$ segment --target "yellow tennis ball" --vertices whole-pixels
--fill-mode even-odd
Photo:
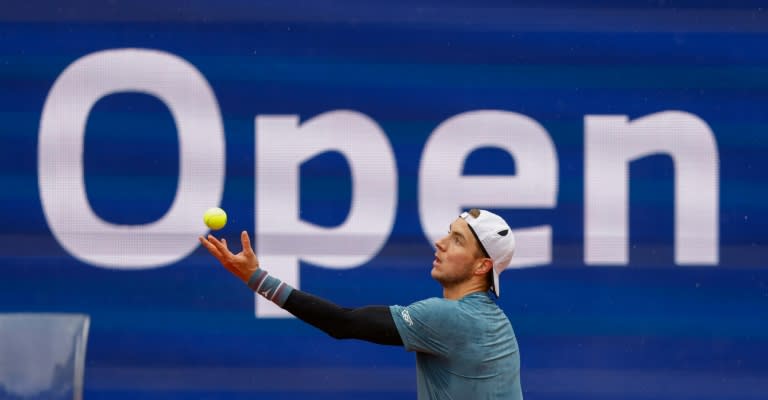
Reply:
[[[204,214],[204,218],[203,218],[205,225],[209,227],[212,230],[218,230],[223,228],[226,224],[227,220],[227,216],[224,210],[218,207],[214,207],[207,210]]]

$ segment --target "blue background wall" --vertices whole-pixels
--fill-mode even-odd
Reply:
[[[330,110],[352,109],[370,116],[384,129],[394,149],[398,171],[398,207],[393,234],[379,255],[360,268],[338,271],[302,264],[302,288],[347,306],[406,303],[442,293],[428,275],[433,253],[419,223],[417,189],[419,160],[425,141],[438,124],[455,114],[478,109],[502,109],[526,114],[544,126],[556,145],[560,178],[556,209],[502,211],[516,226],[553,225],[553,264],[504,273],[504,295],[498,302],[511,319],[521,345],[523,386],[528,399],[758,399],[768,393],[768,309],[766,153],[768,145],[768,14],[754,2],[600,2],[523,2],[512,8],[503,2],[224,2],[116,2],[106,5],[37,1],[4,5],[0,22],[0,311],[86,312],[92,319],[85,379],[86,399],[229,399],[271,397],[280,399],[415,398],[414,356],[402,350],[353,341],[335,341],[296,320],[255,319],[252,294],[201,250],[168,267],[138,271],[118,271],[91,266],[74,259],[54,239],[43,214],[37,184],[37,138],[42,108],[53,82],[72,61],[97,50],[133,47],[163,50],[189,61],[207,78],[219,102],[226,139],[226,181],[222,205],[231,221],[221,234],[235,242],[240,229],[254,231],[254,116],[266,114],[298,114],[304,120]],[[665,110],[682,110],[703,118],[715,133],[720,159],[720,258],[718,267],[675,266],[673,254],[673,164],[664,156],[649,157],[631,165],[630,206],[630,264],[619,268],[584,265],[584,115],[622,113],[634,118]],[[175,126],[164,104],[148,95],[123,93],[99,100],[88,119],[84,157],[88,197],[95,212],[107,221],[124,224],[150,223],[164,214],[174,197],[179,164]],[[302,167],[301,206],[303,219],[327,226],[339,225],[347,214],[351,186],[348,167],[341,157],[329,152]],[[510,173],[509,156],[488,150],[468,158],[464,173]]]

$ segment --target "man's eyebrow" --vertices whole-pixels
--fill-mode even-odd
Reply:
[[[461,233],[453,229],[452,230],[452,225],[453,224],[449,225],[449,232],[453,235],[459,236],[461,239],[466,240],[465,236]]]

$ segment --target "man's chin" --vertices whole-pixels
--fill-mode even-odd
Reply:
[[[441,282],[441,278],[440,273],[435,266],[431,270],[430,274],[432,278],[433,279],[439,282]]]
[[[444,287],[452,286],[454,282],[453,283],[451,279],[449,279],[444,275],[440,271],[433,268],[431,272],[431,277],[443,287],[446,288]]]

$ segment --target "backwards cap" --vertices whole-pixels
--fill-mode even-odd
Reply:
[[[459,216],[466,221],[479,243],[481,247],[493,262],[493,290],[497,297],[500,295],[499,282],[499,274],[507,268],[510,264],[515,251],[516,242],[513,232],[503,218],[493,213],[486,210],[480,210],[478,217],[474,217],[466,211]]]

